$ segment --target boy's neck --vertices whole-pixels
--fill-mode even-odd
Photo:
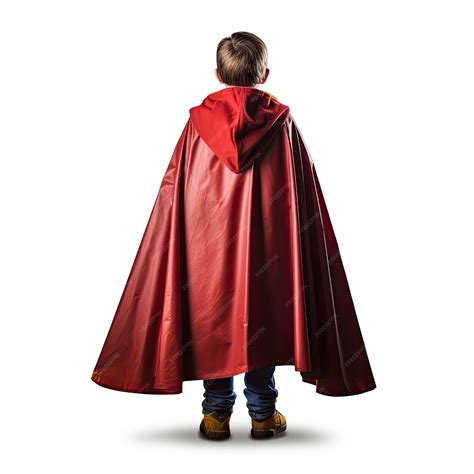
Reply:
[[[260,85],[261,84],[257,84],[253,86],[244,86],[234,85],[230,85],[224,84],[225,88],[234,87],[241,87],[254,88],[258,89]]]

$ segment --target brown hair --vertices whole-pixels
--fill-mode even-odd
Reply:
[[[253,86],[261,82],[264,76],[267,66],[268,57],[267,48],[264,42],[254,34],[242,31],[233,33],[230,37],[223,38],[218,44],[216,57],[218,74],[223,82],[228,85],[245,86]]]

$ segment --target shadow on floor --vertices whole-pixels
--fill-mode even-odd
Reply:
[[[322,431],[311,430],[305,427],[289,426],[287,431],[283,432],[272,438],[256,440],[251,437],[249,428],[242,426],[236,426],[232,428],[231,437],[224,440],[211,440],[199,433],[198,427],[186,426],[181,427],[167,428],[139,431],[131,434],[132,441],[141,444],[195,444],[210,443],[214,445],[218,444],[237,445],[276,443],[281,447],[284,445],[319,444],[330,442],[332,438],[329,434]]]

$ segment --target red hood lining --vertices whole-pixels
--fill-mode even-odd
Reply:
[[[245,171],[257,157],[261,155],[262,151],[280,129],[288,117],[289,113],[289,107],[281,103],[271,94],[258,88],[241,86],[231,86],[209,94],[200,105],[189,109],[191,119],[198,133],[219,159],[230,169],[236,173]]]

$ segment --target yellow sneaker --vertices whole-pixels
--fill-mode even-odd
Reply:
[[[276,410],[269,418],[259,421],[252,419],[252,423],[251,436],[255,438],[266,438],[271,437],[281,432],[285,431],[287,426],[285,416]]]
[[[224,412],[216,411],[208,414],[204,414],[204,417],[200,425],[200,432],[206,436],[211,439],[224,439],[230,437],[230,431],[229,422],[232,412]]]

